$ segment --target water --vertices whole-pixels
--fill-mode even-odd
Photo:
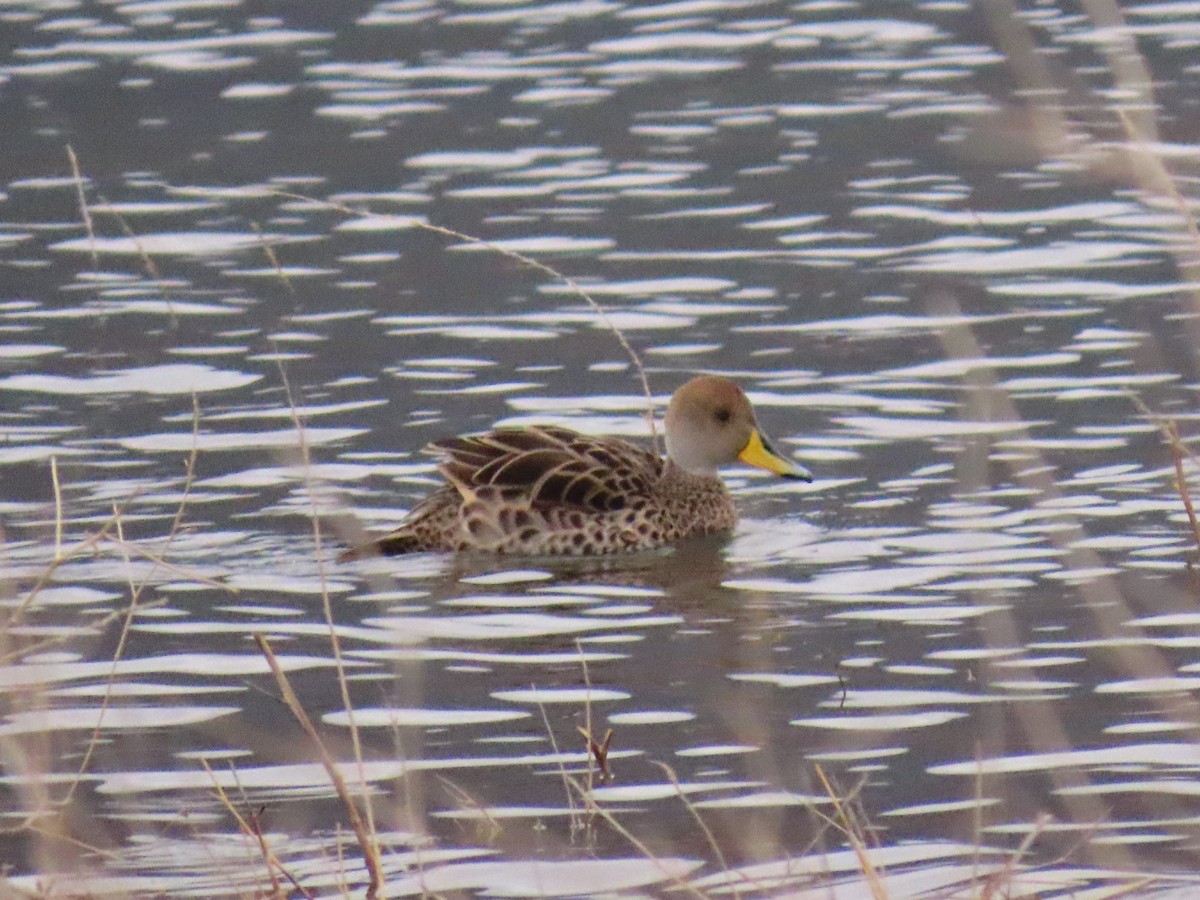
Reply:
[[[1194,431],[1197,247],[1182,209],[1194,210],[1199,25],[1194,4],[919,3],[506,3],[252,4],[47,1],[0,6],[0,267],[0,523],[5,537],[1,856],[13,886],[114,895],[247,896],[293,878],[314,896],[364,891],[365,867],[318,751],[287,709],[254,636],[263,634],[352,792],[366,781],[390,895],[657,896],[685,885],[705,895],[870,896],[871,867],[886,869],[889,896],[982,892],[981,878],[1054,897],[1122,886],[1163,896],[1193,892],[1200,824],[1194,543],[1156,414]],[[549,264],[589,292],[642,356],[657,405],[695,371],[723,372],[744,384],[778,446],[818,474],[811,487],[730,469],[744,521],[731,539],[599,562],[418,557],[337,565],[336,550],[368,528],[387,528],[438,483],[423,444],[496,424],[550,422],[596,433],[645,436],[644,397],[626,353],[574,287],[501,251]],[[580,728],[608,746],[609,781],[590,762]],[[862,828],[869,864],[826,819]],[[342,699],[330,630],[337,634],[352,713]]]

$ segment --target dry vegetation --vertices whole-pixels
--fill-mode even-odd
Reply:
[[[110,518],[90,531],[71,525],[55,460],[48,468],[54,501],[53,532],[40,573],[24,582],[0,630],[0,656],[7,667],[62,647],[81,645],[77,634],[43,635],[23,629],[40,596],[72,562],[97,553],[152,563],[149,576],[130,579],[122,606],[81,626],[92,636],[118,629],[111,669],[95,726],[81,753],[69,755],[51,735],[1,736],[0,754],[5,773],[18,779],[6,792],[20,813],[4,827],[9,846],[21,847],[22,860],[9,860],[13,873],[44,873],[33,888],[0,879],[1,898],[87,896],[89,878],[104,897],[123,892],[105,886],[107,866],[125,854],[121,836],[81,800],[82,785],[106,732],[105,717],[119,682],[117,673],[135,618],[149,607],[142,599],[148,584],[163,572],[230,591],[227,585],[172,561],[172,546],[185,520],[197,459],[195,445],[186,460],[179,509],[164,536],[153,545],[125,540],[124,516],[138,503],[136,494],[113,507]],[[401,852],[377,825],[377,805],[393,801],[372,788],[363,763],[387,748],[366,748],[360,736],[330,593],[324,589],[322,607],[342,701],[350,726],[350,762],[311,719],[265,635],[254,635],[278,696],[307,737],[307,753],[323,765],[353,840],[342,840],[341,823],[328,823],[326,832],[335,835],[323,851],[340,895],[388,896],[389,855]],[[1180,213],[1182,241],[1173,250],[1182,281],[1200,284],[1200,234],[1187,202],[1151,145],[1157,139],[1151,116],[1121,115],[1118,122],[1129,139],[1119,146],[1095,141],[1057,106],[1037,106],[1032,137],[1045,158],[1071,157],[1110,174],[1120,172],[1149,204],[1169,206]],[[559,736],[542,709],[546,736],[557,755],[561,737],[582,748],[588,762],[581,777],[560,764],[563,799],[572,812],[568,828],[557,839],[586,853],[600,828],[611,831],[648,860],[659,861],[638,817],[623,819],[594,798],[594,789],[615,777],[609,749],[621,736],[594,730],[589,703],[578,735]],[[260,867],[248,886],[242,867],[224,888],[229,894],[251,897],[329,896],[329,881],[307,885],[308,859],[279,851],[261,813],[242,793],[228,791],[210,761],[196,763],[212,780],[203,800],[222,809]],[[827,847],[850,849],[859,863],[856,884],[872,898],[889,898],[889,873],[874,861],[880,843],[860,796],[861,784],[846,790],[818,766],[813,768],[830,804],[810,809],[818,834],[807,848],[789,848],[798,861]],[[1005,858],[976,859],[976,876],[943,890],[938,896],[986,899],[1037,895],[1037,868],[1024,861],[1041,828],[1037,827]],[[759,858],[754,848],[723,846],[669,768],[662,766],[724,880],[721,895],[762,896],[789,880],[733,867],[727,857]],[[1017,81],[1051,96],[1052,78],[1024,25],[1005,1],[988,6]],[[311,508],[313,558],[322,583],[326,583],[326,544],[303,420],[281,367]],[[1100,633],[1115,633],[1137,613],[1115,579],[1103,578],[1082,585]],[[964,401],[964,418],[1021,420],[1014,404],[988,371],[976,369]],[[1023,704],[1016,707],[1028,746],[1036,752],[1070,745],[1065,728],[1049,704]],[[1118,846],[1108,846],[1099,858],[1091,847],[1080,851],[1111,873],[1109,897],[1135,894],[1153,882],[1136,873],[1133,859]],[[1199,548],[1200,531],[1187,481],[1198,465],[1174,423],[1163,418],[1161,426],[1175,466],[1177,487]],[[1149,73],[1132,46],[1115,46],[1110,53],[1115,84],[1153,104]],[[1175,671],[1163,654],[1149,645],[1118,651],[1117,668],[1132,678],[1168,677]],[[448,778],[437,777],[453,804],[479,814],[482,841],[497,842],[505,828],[482,801]],[[947,328],[941,336],[947,358],[979,360],[986,354],[966,325]],[[52,702],[37,684],[6,690],[4,709],[10,714],[47,709]],[[1049,499],[1058,491],[1044,462],[1013,467],[1010,478]],[[970,480],[988,469],[988,445],[979,441],[964,450],[959,465],[964,492],[983,486]],[[569,277],[529,257],[493,246],[494,251],[566,283],[607,323],[601,306]],[[986,641],[997,648],[1018,644],[1019,626],[1008,613],[986,617]],[[1101,559],[1070,546],[1079,530],[1054,534],[1070,568],[1101,569]],[[1099,800],[1073,793],[1067,801],[1075,822],[1103,822],[1108,813]],[[405,818],[414,833],[427,835],[421,785],[406,786]],[[665,863],[661,874],[673,893],[698,897],[717,896]],[[79,162],[68,148],[84,225],[93,241],[95,227]],[[647,421],[653,431],[652,394],[635,350],[610,322],[608,326],[637,368],[647,403]],[[1098,24],[1119,21],[1121,12],[1111,0],[1084,0],[1083,6]],[[201,826],[189,834],[198,854],[228,838],[229,830]],[[488,245],[474,236],[423,223],[421,228],[463,241]],[[357,217],[362,211],[282,192],[281,198],[319,203]],[[157,263],[142,249],[141,260],[149,278],[162,282]],[[931,313],[952,313],[950,297],[931,298]],[[1185,715],[1200,724],[1200,705],[1189,698]],[[195,402],[191,431],[198,436],[203,412]],[[403,866],[404,875],[422,867],[420,852]],[[271,247],[263,245],[284,283],[287,279]],[[1169,709],[1175,719],[1185,713],[1174,696]],[[136,242],[136,233],[118,216],[121,230]],[[77,876],[62,890],[57,876]],[[981,830],[985,812],[980,805],[975,820]],[[1158,419],[1142,404],[1142,416]],[[590,684],[585,661],[581,677]],[[789,852],[786,838],[775,842]]]

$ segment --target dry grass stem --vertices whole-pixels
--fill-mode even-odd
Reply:
[[[815,770],[826,793],[833,803],[836,815],[840,822],[839,828],[845,836],[855,854],[874,900],[888,900],[888,892],[881,874],[871,859],[866,843],[866,833],[854,810],[849,798],[842,799],[820,765],[816,765]]]
[[[1174,465],[1176,486],[1186,512],[1198,553],[1200,553],[1200,526],[1188,486],[1184,466],[1184,448],[1175,421],[1169,421],[1166,426]]]
[[[968,324],[962,322],[940,329],[938,335],[948,359],[972,361],[972,371],[962,415],[963,420],[1009,423],[1004,440],[1030,444],[1020,458],[1006,460],[1012,483],[1042,503],[1061,507],[1065,492],[1055,477],[1056,467],[1040,452],[1010,393],[1000,382],[995,371],[986,365],[988,354]],[[1129,622],[1140,615],[1119,579],[1107,574],[1080,579],[1070,590],[1090,619],[1076,627],[1091,627],[1101,636],[1127,635]],[[1060,711],[1051,704],[1016,704],[1012,713],[1030,752],[1058,752],[1073,747],[1073,740]],[[1152,642],[1138,644],[1115,642],[1106,658],[1117,672],[1133,679],[1176,678],[1176,665]],[[1080,521],[1064,514],[1059,519],[1063,526],[1046,534],[1046,539],[1057,552],[1066,571],[1095,572],[1107,568],[1107,561],[1095,550],[1080,544],[1087,532]],[[991,437],[965,443],[959,455],[959,493],[968,496],[989,490],[996,484],[989,473]],[[1025,627],[1009,609],[999,609],[977,621],[987,647],[1006,648],[1025,645]],[[1154,710],[1170,718],[1200,722],[1200,704],[1187,694],[1146,693],[1146,712]],[[1109,814],[1107,806],[1094,795],[1070,793],[1061,795],[1071,820],[1083,822],[1105,821]],[[1093,863],[1114,870],[1135,869],[1133,854],[1124,845],[1108,843],[1088,846]],[[929,297],[928,310],[932,316],[963,315],[955,296],[944,293]],[[1044,774],[1055,788],[1076,786],[1075,776],[1091,780],[1086,770],[1071,774],[1052,768]],[[982,591],[971,591],[972,603],[995,603],[994,596]],[[1033,671],[1026,676],[1031,683],[1039,680]]]
[[[486,248],[497,254],[551,277],[567,286],[578,297],[582,299],[614,336],[634,367],[639,379],[646,404],[645,417],[656,453],[662,453],[654,415],[654,402],[645,368],[638,353],[609,316],[605,308],[581,285],[569,276],[550,266],[527,255],[463,232],[414,219],[412,224],[415,228]],[[272,190],[271,194],[282,198],[296,200],[338,211],[356,217],[377,215],[367,210],[357,209],[333,201],[320,199],[292,192]]]
[[[120,861],[122,857],[119,853],[113,851],[79,839],[68,834],[46,828],[36,823],[20,828],[41,837],[67,845],[91,855],[100,856],[115,862]]]
[[[349,790],[336,762],[325,746],[318,732],[298,699],[267,640],[260,632],[252,636],[269,665],[284,702],[315,748],[347,816],[358,843],[369,879],[366,894],[368,900],[376,900],[383,897],[384,882],[377,840],[373,832],[369,830]]]
[[[157,266],[137,234],[125,218],[103,194],[98,196],[109,214],[115,218],[123,232],[133,244],[141,260],[146,273],[154,282],[164,299],[172,318],[172,325],[177,324],[173,303],[166,288],[166,284]],[[93,265],[99,269],[99,264],[93,222],[83,189],[83,178],[77,157],[71,145],[66,146],[76,184],[82,217],[88,234]]]
[[[1138,878],[1127,884],[1114,886],[1109,889],[1101,888],[1088,894],[1088,900],[1115,900],[1119,898],[1142,895],[1145,888],[1160,883],[1160,879],[1151,877]]]
[[[278,255],[273,247],[266,238],[258,222],[252,221],[250,225],[259,239],[262,251],[274,269],[277,276],[294,298],[297,294],[295,288],[283,267]]]
[[[361,739],[348,686],[340,638],[335,623],[324,554],[320,514],[316,501],[317,482],[312,473],[312,462],[305,421],[299,412],[286,370],[280,360],[278,367],[295,429],[303,467],[305,488],[311,511],[310,519],[314,544],[314,551],[321,594],[323,615],[328,631],[343,708],[346,713],[364,804],[368,831],[374,843],[376,832],[373,806],[369,798],[369,790],[365,777]]]
[[[615,832],[626,840],[648,860],[658,866],[670,882],[689,895],[707,900],[709,896],[683,877],[663,866],[659,859],[650,848],[623,825],[607,810],[600,806],[594,799],[586,786],[567,776],[566,780],[569,787],[576,792],[588,810],[607,823]]]
[[[984,887],[979,900],[991,900],[1002,887],[1010,885],[1017,866],[1052,819],[1049,814],[1040,814],[1036,820],[1033,827],[1022,842],[1007,859],[1003,868],[984,880]],[[1006,889],[1002,896],[1008,897],[1010,891]]]
[[[166,552],[178,536],[196,473],[196,464],[199,453],[199,404],[194,393],[192,399],[192,448],[188,453],[181,496],[162,552],[154,552],[121,536],[121,518],[138,497],[139,491],[134,491],[120,504],[113,504],[113,513],[100,529],[64,552],[60,549],[65,518],[62,512],[62,489],[56,462],[49,467],[55,501],[55,555],[2,626],[2,632],[10,631],[21,623],[42,589],[47,587],[61,567],[107,543],[119,548],[128,563],[128,554],[135,553],[155,564],[142,586],[161,568],[195,581],[238,594],[237,588],[168,562]],[[0,662],[11,662],[31,653],[38,652],[68,640],[66,636],[59,636],[0,654]],[[130,606],[102,618],[94,627],[98,631],[130,613]],[[115,540],[112,535],[113,529],[120,534]]]
[[[142,595],[160,566],[187,575],[186,571],[166,562],[164,555],[175,540],[181,526],[193,483],[197,456],[200,411],[197,399],[193,393],[192,444],[185,468],[185,476],[182,494],[165,541],[164,554],[155,559],[155,565],[140,583],[135,583],[132,571],[132,561],[129,549],[133,545],[124,538],[121,510],[114,504],[112,519],[116,533],[115,544],[122,553],[127,573],[130,602],[126,609],[117,643],[114,650],[97,721],[89,740],[74,779],[60,805],[64,807],[68,805],[88,768],[99,741],[104,719],[110,704],[119,664],[123,656]]]
[[[1200,229],[1188,200],[1179,189],[1175,178],[1162,159],[1147,146],[1147,139],[1126,110],[1118,109],[1117,114],[1128,137],[1134,146],[1129,155],[1134,164],[1135,173],[1141,174],[1140,186],[1171,201],[1179,214],[1195,249],[1200,248]]]
[[[1200,463],[1182,439],[1175,421],[1157,414],[1138,395],[1130,393],[1130,399],[1144,416],[1152,420],[1157,425],[1165,443],[1171,452],[1175,476],[1175,487],[1183,503],[1198,553],[1200,553],[1200,525],[1190,493],[1184,465],[1185,459],[1190,460],[1194,466],[1200,467]]]
[[[119,664],[124,654],[135,614],[141,607],[139,601],[147,583],[134,584],[129,566],[131,557],[123,549],[130,545],[124,538],[120,511],[114,506],[113,522],[118,535],[117,546],[122,548],[129,576],[130,604],[121,611],[115,611],[104,618],[105,623],[122,619],[122,626],[111,661],[111,665],[98,711],[97,720],[91,732],[80,761],[63,797],[55,801],[46,796],[45,803],[34,806],[26,815],[25,819],[11,830],[33,829],[35,822],[46,815],[51,808],[66,809],[70,804],[89,767],[99,743],[105,717],[110,706]],[[25,647],[24,654],[33,653],[33,648]]]
[[[54,501],[55,516],[54,559],[57,563],[62,561],[63,521],[63,502],[56,455],[51,455],[50,460],[51,476]]]
[[[24,617],[42,590],[49,585],[58,569],[73,558],[95,549],[105,538],[115,523],[111,520],[102,525],[101,529],[72,547],[59,558],[53,558],[41,573],[32,587],[25,595],[9,617],[3,624],[2,631],[7,632],[18,626],[24,621]]]
[[[162,570],[181,577],[195,583],[205,585],[235,595],[241,593],[239,588],[220,578],[209,576],[173,562],[138,541],[131,541],[120,538],[109,537],[105,542],[106,545],[114,547],[129,557],[138,557],[154,564],[154,570]]]
[[[594,736],[591,698],[592,694],[592,683],[582,643],[576,640],[576,648],[580,658],[581,669],[585,686],[585,698],[584,707],[585,725],[577,729],[585,741],[585,751],[588,755],[589,763],[587,775],[587,788],[590,792],[594,786],[595,773],[599,771],[602,781],[606,783],[613,780],[613,775],[608,766],[608,750],[614,732],[610,728],[603,740],[598,743]]]
[[[662,761],[650,761],[662,770],[671,783],[676,792],[677,796],[699,827],[723,872],[728,876],[733,876],[724,853],[716,837],[695,806],[683,790],[676,773],[672,767]],[[735,898],[740,897],[740,893],[736,885],[730,885]]]
[[[78,635],[68,634],[51,635],[24,645],[19,649],[0,654],[0,665],[10,665],[26,657],[54,648],[74,639]],[[111,611],[89,625],[94,633],[100,634],[111,624],[122,619],[128,614],[129,605]],[[140,604],[139,608],[144,611],[163,607],[168,601],[164,599]],[[4,634],[7,624],[0,627],[0,634]]]
[[[140,236],[135,232],[126,219],[115,207],[107,197],[101,195],[101,199],[105,205],[107,211],[117,222],[123,233],[132,243],[142,263],[144,270],[162,293],[169,307],[173,306],[166,289],[166,282],[157,265],[141,240]]]
[[[545,706],[538,697],[537,704],[554,755],[558,758],[558,768],[565,792],[569,813],[569,829],[572,840],[579,833],[588,828],[588,823],[579,811],[571,787],[571,780],[561,756],[561,751],[546,712]],[[536,693],[536,686],[530,684],[531,689]]]
[[[63,808],[67,808],[88,769],[99,742],[104,720],[111,703],[112,694],[116,682],[118,665],[124,653],[128,638],[144,585],[138,586],[134,584],[131,569],[129,569],[130,557],[125,555],[130,591],[130,601],[112,657],[109,673],[105,681],[105,690],[101,699],[96,723],[91,733],[78,767],[65,795],[58,803]],[[122,524],[114,506],[114,512],[118,537],[124,543]]]
[[[503,827],[488,807],[459,785],[441,775],[435,775],[436,779],[460,808],[470,810],[476,814],[477,820],[487,826],[488,831],[484,838],[489,843],[493,843],[503,834]]]
[[[77,156],[72,146],[68,144],[66,149],[75,184],[80,212],[88,237],[89,249],[93,267],[99,270],[99,260],[96,245],[96,239],[93,221],[86,197],[85,184]]]
[[[57,570],[73,559],[96,549],[109,535],[120,517],[133,503],[140,491],[135,489],[123,503],[115,507],[114,515],[103,524],[100,529],[59,555],[55,555],[42,571],[32,587],[26,594],[13,612],[0,628],[0,634],[7,632],[22,623],[26,614],[39,593],[52,582]]]
[[[340,890],[343,895],[349,895],[349,880],[346,868],[345,856],[343,851],[344,847],[344,841],[341,821],[335,824],[335,837],[334,835],[336,853],[337,869],[336,869]]]
[[[983,834],[983,752],[981,743],[977,740],[974,747],[976,768],[975,775],[973,779],[974,791],[974,805],[972,811],[972,828],[974,852],[972,858],[972,882],[978,882],[978,874],[981,864],[981,857]]]
[[[233,817],[242,834],[254,842],[266,866],[271,883],[271,895],[282,899],[287,898],[278,879],[278,874],[286,878],[299,893],[309,900],[315,900],[316,895],[303,886],[275,854],[255,814],[251,813],[251,821],[247,821],[232,802],[205,758],[201,757],[199,761],[212,782],[213,789],[225,810]]]

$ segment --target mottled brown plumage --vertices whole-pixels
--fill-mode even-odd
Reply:
[[[425,449],[441,458],[437,469],[448,482],[412,510],[404,524],[362,550],[392,555],[416,552],[473,551],[525,555],[594,555],[659,547],[690,536],[731,530],[737,519],[734,502],[717,474],[717,467],[740,459],[787,477],[812,479],[805,470],[778,456],[759,431],[750,404],[741,389],[726,379],[703,375],[687,384],[673,396],[666,418],[668,460],[622,439],[583,435],[565,428],[548,426],[495,430],[484,434],[436,441]]]

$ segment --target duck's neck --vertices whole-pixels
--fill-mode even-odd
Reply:
[[[709,474],[703,474],[693,473],[685,470],[668,457],[665,462],[665,466],[662,477],[664,481],[675,483],[711,484],[724,485],[716,471]]]

